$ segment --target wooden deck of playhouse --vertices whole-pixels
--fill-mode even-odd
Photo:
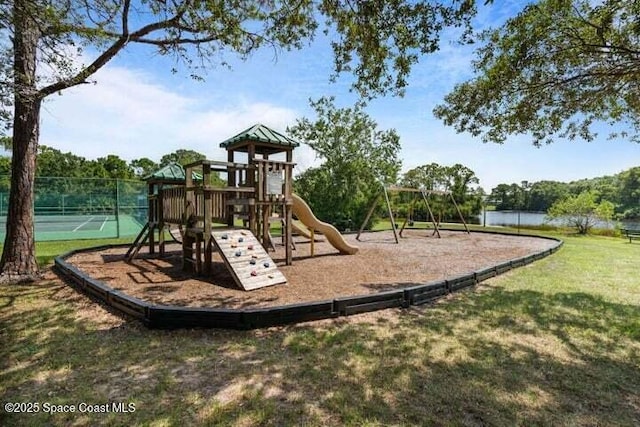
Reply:
[[[148,243],[150,253],[155,254],[157,244],[159,255],[163,257],[165,250],[165,229],[179,226],[182,236],[182,258],[183,270],[204,275],[211,274],[212,254],[214,250],[218,251],[238,285],[243,289],[248,290],[287,282],[268,254],[267,248],[273,245],[270,233],[270,222],[275,215],[283,221],[283,243],[286,249],[285,264],[292,264],[292,177],[293,172],[292,151],[297,143],[263,126],[256,126],[220,144],[228,150],[228,162],[201,160],[185,166],[173,165],[171,169],[148,179],[148,222],[125,255],[128,260],[135,258],[141,248]],[[227,186],[212,186],[212,173],[222,173],[227,175]],[[237,163],[234,158],[237,152],[247,153],[247,163]],[[286,161],[270,160],[270,155],[285,152]],[[246,226],[240,231],[234,226],[239,220]],[[266,133],[271,139],[263,138]]]

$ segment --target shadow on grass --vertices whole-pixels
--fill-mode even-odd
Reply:
[[[98,424],[302,425],[524,425],[637,425],[640,421],[640,307],[614,303],[583,293],[508,292],[500,288],[462,294],[433,306],[380,312],[359,317],[247,332],[204,330],[174,331],[148,331],[137,323],[114,319],[100,321],[106,314],[56,283],[46,285],[8,287],[2,291],[2,401],[37,401],[63,404],[121,402],[135,402],[137,411],[127,414],[1,414],[0,425],[69,424]],[[79,319],[78,309],[89,310]]]

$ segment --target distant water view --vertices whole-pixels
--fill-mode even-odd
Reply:
[[[500,211],[486,211],[486,226],[516,226],[519,224],[523,226],[535,226],[547,224],[552,225],[560,225],[560,221],[545,221],[546,215],[544,212],[534,212]],[[640,221],[621,221],[621,228],[631,228],[640,229]],[[614,221],[609,223],[602,222],[596,225],[597,228],[613,228],[617,222]],[[479,225],[484,223],[484,216],[482,213],[477,217]]]

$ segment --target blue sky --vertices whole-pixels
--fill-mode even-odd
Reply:
[[[219,142],[256,123],[262,123],[281,131],[301,117],[314,117],[307,100],[333,94],[338,106],[351,106],[356,99],[349,91],[350,78],[344,75],[336,84],[329,83],[332,66],[332,55],[326,38],[319,38],[303,51],[284,52],[260,51],[244,62],[229,57],[232,70],[219,66],[209,70],[204,83],[191,80],[186,72],[171,74],[172,61],[158,56],[146,48],[130,47],[94,76],[95,84],[73,88],[51,98],[45,103],[42,114],[41,144],[77,154],[90,159],[115,154],[126,160],[145,157],[158,161],[161,156],[181,148],[199,151],[211,159],[226,160],[226,154],[219,146]],[[623,140],[607,140],[605,131],[595,142],[562,141],[536,149],[525,136],[513,137],[503,145],[485,144],[467,134],[458,134],[433,117],[432,110],[455,85],[471,77],[472,48],[453,44],[445,35],[440,53],[422,58],[412,73],[404,98],[385,97],[372,101],[366,109],[382,129],[394,128],[401,137],[403,170],[434,162],[445,165],[460,163],[475,171],[482,187],[489,191],[498,184],[548,179],[565,181],[614,174],[640,164],[640,145]],[[498,25],[523,6],[520,1],[503,1],[482,8],[476,22],[476,28]],[[319,163],[313,152],[306,146],[293,152],[298,172]]]

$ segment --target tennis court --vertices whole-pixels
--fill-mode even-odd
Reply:
[[[95,239],[135,236],[139,233],[147,218],[147,184],[143,181],[85,177],[36,177],[34,184],[34,224],[36,241]],[[4,241],[6,230],[6,218],[9,201],[9,176],[0,176],[0,241]]]
[[[134,236],[141,230],[142,224],[131,215],[95,214],[86,214],[82,215],[36,215],[34,219],[35,235],[36,241],[67,240],[111,238]],[[4,240],[6,229],[6,216],[0,216],[0,237]]]

